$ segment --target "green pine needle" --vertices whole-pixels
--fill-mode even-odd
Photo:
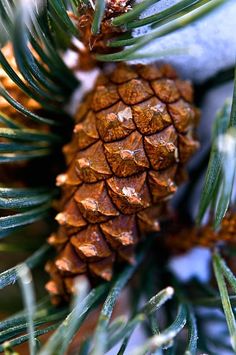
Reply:
[[[91,30],[94,35],[98,34],[100,31],[100,26],[104,15],[105,9],[105,0],[96,0],[95,6],[94,17]]]
[[[34,319],[33,321],[35,310],[35,293],[32,284],[32,275],[29,268],[26,263],[23,263],[17,270],[19,281],[20,286],[23,298],[24,305],[27,312],[27,319],[28,323],[27,328],[29,336],[29,351],[30,355],[36,355],[36,340],[34,336]]]
[[[207,15],[216,8],[224,3],[224,0],[211,0],[211,1],[197,9],[189,12],[184,15],[179,17],[174,20],[167,23],[163,26],[145,35],[139,37],[133,38],[133,37],[126,39],[120,41],[119,39],[111,41],[109,45],[113,47],[128,46],[128,48],[121,51],[117,53],[108,54],[104,55],[97,55],[97,60],[108,61],[122,61],[131,60],[134,58],[131,56],[135,55],[135,59],[138,58],[139,50],[146,48],[144,47],[157,38],[161,37],[184,27],[197,20],[198,20]]]
[[[172,287],[168,287],[161,291],[150,299],[140,310],[138,310],[134,317],[129,320],[123,329],[119,332],[108,338],[109,340],[107,348],[109,350],[123,339],[127,339],[125,345],[127,345],[128,341],[136,327],[146,320],[152,316],[156,317],[155,312],[161,308],[167,301],[173,297],[174,291]],[[124,345],[121,347],[124,348]]]
[[[236,171],[236,118],[236,75],[235,77],[234,92],[232,106],[228,99],[222,110],[218,114],[213,129],[212,146],[211,153],[200,201],[199,210],[197,218],[197,223],[199,224],[210,206],[214,211],[214,225],[215,229],[219,228],[222,220],[230,204],[231,200]]]
[[[40,248],[27,259],[25,260],[25,264],[31,269],[32,269],[41,264],[48,258],[51,253],[51,247],[48,245],[44,245]],[[18,265],[10,269],[5,271],[0,274],[0,289],[2,289],[7,286],[13,284],[17,281],[19,277],[18,270],[21,266],[21,264]],[[0,328],[1,330],[1,325]]]
[[[3,209],[7,209],[22,210],[28,208],[29,208],[43,204],[47,202],[50,202],[53,196],[53,193],[41,194],[33,196],[27,197],[26,196],[13,198],[6,197],[8,198],[2,198],[1,195],[1,187],[0,190],[0,208]],[[27,194],[27,189],[26,192]]]
[[[177,316],[174,322],[165,330],[159,334],[155,335],[148,340],[141,346],[131,352],[132,355],[144,355],[148,352],[153,352],[164,347],[167,347],[172,346],[172,341],[183,328],[185,325],[187,320],[186,315],[187,317],[186,309],[184,305],[180,305]]]
[[[92,290],[88,295],[82,302],[82,304],[77,304],[73,310],[69,314],[58,328],[56,332],[52,335],[48,341],[44,346],[39,353],[39,355],[52,355],[58,352],[64,340],[64,337],[71,331],[70,327],[72,322],[73,326],[73,330],[75,331],[75,320],[76,322],[76,329],[79,329],[87,314],[102,296],[106,293],[109,284],[104,284]]]
[[[226,285],[224,278],[222,274],[222,270],[219,256],[216,252],[213,256],[213,264],[215,275],[218,285],[221,297],[222,303],[223,308],[228,326],[229,331],[231,340],[231,344],[234,351],[235,353],[236,351],[236,322],[233,310],[230,301]]]
[[[126,26],[133,20],[137,18],[142,13],[152,5],[160,1],[161,0],[143,0],[143,1],[133,7],[132,10],[113,19],[112,24],[115,26]]]
[[[130,266],[124,270],[115,282],[108,295],[101,310],[97,326],[94,335],[93,351],[92,351],[91,355],[102,355],[105,353],[107,345],[107,330],[110,319],[116,302],[119,295],[123,288],[131,277],[143,259],[145,253],[141,253],[137,259],[135,265]]]
[[[189,328],[188,333],[189,331],[188,338],[188,344],[186,349],[184,355],[195,355],[197,354],[197,350],[198,332],[196,318],[192,307],[188,305],[187,308],[187,323],[189,326]]]
[[[181,15],[183,15],[187,13],[194,8],[195,3],[199,3],[201,1],[195,0],[181,0],[176,4],[167,8],[167,9],[163,10],[156,14],[131,22],[127,23],[127,29],[133,29],[146,25],[154,24],[159,26],[164,24],[179,17],[181,13]]]

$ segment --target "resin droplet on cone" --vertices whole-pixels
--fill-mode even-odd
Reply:
[[[63,149],[69,169],[58,177],[57,183],[62,189],[62,197],[60,203],[60,212],[56,218],[60,226],[57,232],[49,238],[49,242],[57,248],[57,257],[46,266],[51,278],[46,287],[51,294],[55,303],[63,298],[67,301],[73,290],[73,281],[77,275],[85,273],[91,278],[111,279],[114,263],[120,260],[131,262],[135,261],[134,248],[144,233],[159,230],[158,218],[165,207],[166,202],[175,191],[183,173],[183,167],[198,147],[198,143],[194,139],[194,128],[198,120],[199,113],[193,104],[193,90],[190,83],[179,79],[172,67],[167,65],[157,66],[128,66],[121,63],[110,73],[98,78],[94,91],[87,96],[78,111],[72,142]]]

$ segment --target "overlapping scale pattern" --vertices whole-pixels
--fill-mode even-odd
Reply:
[[[57,183],[62,189],[61,211],[56,218],[60,226],[57,232],[49,238],[49,242],[58,249],[57,258],[46,265],[51,277],[46,287],[51,294],[54,302],[58,302],[61,298],[68,299],[73,290],[73,281],[76,276],[85,273],[91,277],[99,277],[106,280],[111,279],[114,262],[121,260],[132,262],[134,258],[134,248],[143,233],[159,230],[158,218],[162,207],[176,190],[184,165],[198,147],[198,142],[194,140],[194,129],[198,120],[199,113],[193,104],[193,90],[190,82],[180,80],[173,68],[168,65],[130,66],[120,64],[110,73],[99,77],[94,91],[85,98],[76,116],[76,122],[72,142],[63,149],[69,169],[58,177]]]

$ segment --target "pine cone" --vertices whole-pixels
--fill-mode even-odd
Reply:
[[[73,291],[73,281],[77,275],[85,273],[91,278],[96,277],[107,280],[111,280],[114,263],[119,260],[131,262],[134,260],[134,248],[143,233],[159,230],[158,217],[162,208],[176,189],[185,164],[199,146],[193,138],[193,130],[198,118],[198,111],[193,105],[193,90],[191,84],[178,78],[173,68],[168,65],[156,66],[127,66],[120,63],[111,74],[100,76],[93,92],[89,94],[77,113],[73,139],[71,143],[65,147],[64,151],[68,166],[67,172],[59,176],[56,183],[62,187],[62,198],[60,202],[60,212],[56,218],[60,225],[59,230],[49,238],[49,243],[57,247],[58,254],[55,260],[48,263],[46,268],[52,277],[46,286],[56,304],[62,297],[67,300]]]
[[[26,95],[8,76],[0,65],[0,80],[2,85],[13,98],[29,110],[34,111],[40,108],[40,104]],[[23,119],[21,114],[12,107],[4,98],[0,96],[0,111],[7,116],[16,120],[24,123]],[[13,51],[12,44],[8,43],[1,49],[3,54],[6,58],[8,62],[11,67],[22,80],[22,78],[20,74],[15,60]]]
[[[210,222],[206,225],[198,228],[195,226],[187,228],[179,226],[176,231],[171,233],[167,235],[164,241],[167,248],[170,254],[179,254],[184,253],[190,250],[195,247],[199,246],[209,248],[214,248],[218,244],[223,242],[229,245],[236,245],[236,213],[230,210],[226,215],[222,221],[219,231],[215,231],[212,227],[212,222]]]

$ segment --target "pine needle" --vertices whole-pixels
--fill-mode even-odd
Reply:
[[[215,274],[221,297],[222,303],[223,308],[228,326],[229,331],[231,340],[231,344],[234,351],[235,353],[236,351],[236,322],[233,310],[230,301],[225,281],[223,276],[222,273],[221,265],[219,261],[219,256],[216,252],[213,256],[213,266]]]

